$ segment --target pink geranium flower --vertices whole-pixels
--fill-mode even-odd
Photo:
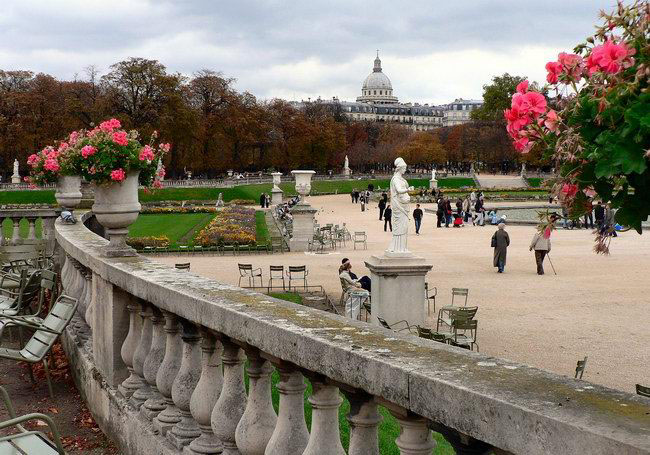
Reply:
[[[39,162],[39,156],[36,154],[32,154],[28,157],[27,162],[27,164],[33,167]]]
[[[528,80],[525,80],[521,82],[516,86],[516,91],[521,94],[525,94],[527,92],[529,85],[529,84]]]
[[[44,169],[53,172],[58,172],[60,168],[60,167],[56,159],[45,159]]]
[[[122,181],[126,178],[126,174],[123,169],[119,169],[112,171],[110,175],[111,175],[111,180],[120,182]]]
[[[524,99],[522,105],[536,117],[546,112],[547,103],[545,97],[540,93],[532,91],[520,96]]]
[[[611,40],[607,40],[603,45],[595,46],[592,51],[587,60],[587,67],[590,75],[597,71],[603,71],[609,74],[616,74],[623,68],[633,64],[633,59],[630,57],[635,54],[635,49],[629,49],[625,43],[617,44]]]
[[[97,151],[95,147],[90,145],[86,145],[81,149],[81,153],[84,158],[86,158],[96,153],[96,151]]]
[[[113,142],[119,145],[124,146],[128,145],[128,142],[127,133],[123,131],[118,131],[120,132],[115,132],[112,134],[112,138]]]
[[[142,161],[152,161],[154,158],[154,154],[152,149],[149,145],[145,145],[142,149],[139,156],[139,160]]]
[[[552,132],[556,132],[558,129],[559,118],[557,114],[554,110],[551,109],[547,114],[545,119],[544,121],[544,125],[548,130]]]
[[[120,121],[114,118],[111,119],[100,123],[99,129],[105,132],[111,132],[115,129],[120,129],[121,125]]]
[[[161,149],[166,153],[168,153],[170,151],[171,145],[168,143],[164,143],[159,145],[160,149]]]
[[[79,137],[79,132],[75,131],[74,130],[71,134],[70,132],[69,138],[68,140],[71,145],[75,145]]]
[[[575,184],[570,184],[566,183],[561,187],[561,192],[565,197],[570,198],[576,195],[578,191],[578,186]]]
[[[547,76],[547,82],[551,84],[556,84],[562,71],[562,66],[557,62],[548,62],[545,67],[548,73]]]

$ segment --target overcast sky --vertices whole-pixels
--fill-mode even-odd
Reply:
[[[205,67],[237,79],[236,88],[248,90],[261,99],[279,97],[291,100],[336,96],[344,100],[354,100],[360,93],[362,82],[372,70],[375,49],[379,49],[384,71],[392,81],[394,93],[401,101],[443,104],[458,98],[481,98],[483,85],[495,75],[507,72],[542,81],[545,77],[544,65],[561,51],[569,50],[593,32],[600,8],[611,10],[614,0],[484,0],[420,1],[377,0],[373,1],[336,0],[268,1],[158,0],[0,0],[0,70],[23,69],[48,73],[64,80],[83,75],[83,69],[92,64],[105,73],[111,64],[132,56],[159,60],[171,71],[189,75]]]

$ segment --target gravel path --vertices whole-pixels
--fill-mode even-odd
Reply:
[[[482,353],[507,358],[573,377],[577,359],[589,357],[584,379],[589,381],[632,392],[636,383],[650,385],[650,297],[650,237],[630,232],[622,234],[612,242],[610,256],[599,256],[592,253],[593,235],[587,230],[559,230],[553,233],[553,249],[551,254],[558,276],[553,275],[550,265],[546,263],[547,275],[536,275],[534,257],[527,249],[535,228],[528,226],[507,226],[511,239],[505,274],[497,274],[492,265],[490,242],[495,227],[435,228],[435,215],[425,214],[421,236],[415,236],[413,228],[410,232],[409,248],[418,255],[426,258],[435,265],[426,280],[438,289],[438,307],[450,303],[452,286],[470,288],[469,305],[478,305],[479,341]],[[380,255],[390,242],[390,233],[384,233],[375,203],[370,204],[371,210],[361,213],[359,205],[352,205],[347,195],[312,197],[309,202],[319,210],[317,217],[321,224],[346,222],[350,231],[365,230],[369,235],[368,250],[353,250],[351,244],[328,255],[297,253],[228,257],[195,256],[185,257],[153,257],[158,261],[170,264],[190,260],[193,273],[235,284],[238,277],[237,262],[250,262],[263,268],[266,283],[269,265],[308,265],[310,284],[321,284],[337,301],[341,293],[337,270],[342,258],[350,257],[355,274],[368,274],[363,262],[372,255]]]

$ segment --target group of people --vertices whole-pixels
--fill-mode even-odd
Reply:
[[[374,189],[373,185],[369,184],[367,190],[363,191],[359,191],[355,189],[350,193],[351,197],[352,203],[360,203],[361,211],[366,211],[367,206],[370,201],[371,196]]]
[[[451,223],[456,229],[471,221],[473,225],[485,226],[485,220],[484,196],[482,192],[477,193],[473,191],[464,198],[459,197],[456,201],[454,206],[452,206],[451,198],[445,196],[439,191],[436,202],[437,204],[437,212],[436,210],[437,222],[436,227],[441,228],[443,223],[447,229]]]
[[[260,206],[262,208],[269,208],[270,206],[271,200],[271,196],[267,193],[261,193],[259,200]]]

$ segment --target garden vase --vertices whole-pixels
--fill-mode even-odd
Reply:
[[[81,176],[59,176],[56,187],[55,197],[58,203],[63,209],[71,211],[79,205],[82,198],[82,194],[80,190],[81,186]]]

